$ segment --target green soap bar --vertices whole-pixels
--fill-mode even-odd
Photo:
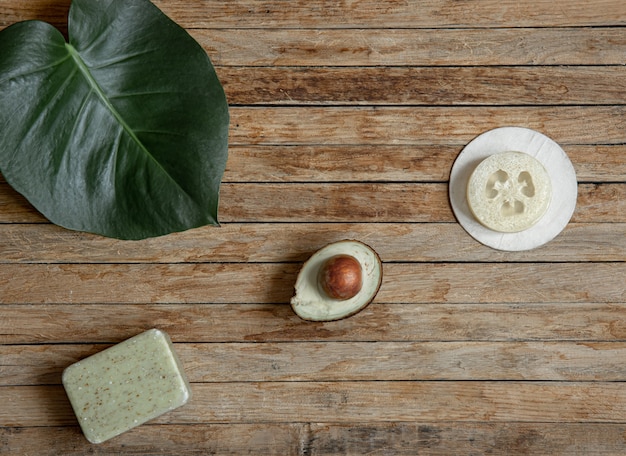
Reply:
[[[85,436],[91,443],[100,443],[185,404],[191,396],[190,387],[168,335],[158,329],[151,329],[105,350],[69,366],[63,372],[63,385]]]

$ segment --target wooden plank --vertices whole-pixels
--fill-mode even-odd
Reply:
[[[67,17],[71,0],[61,0],[52,2],[45,0],[34,0],[26,2],[19,2],[3,0],[0,12],[0,29],[8,26],[16,22],[28,20],[40,20],[48,22],[65,30],[67,29]]]
[[[230,144],[235,145],[265,144],[270,145],[390,145],[456,145],[463,146],[483,132],[506,125],[522,126],[540,131],[562,145],[622,144],[626,142],[626,106],[574,107],[333,107],[232,107]]]
[[[330,415],[337,423],[351,423],[356,417],[363,422],[434,420],[507,422],[511,421],[561,423],[624,423],[626,419],[626,389],[620,383],[610,382],[422,382],[383,381],[367,382],[346,381],[342,382],[253,382],[197,383],[191,386],[194,399],[184,406],[156,419],[155,423],[179,424],[267,422],[272,423],[297,422],[322,422]],[[40,426],[67,426],[77,422],[61,386],[9,386],[0,388],[0,400],[4,407],[0,411],[0,427]]]
[[[41,223],[47,220],[38,212],[34,208],[24,197],[4,182],[0,182],[0,223]]]
[[[462,149],[462,145],[364,145],[356,145],[248,146],[242,145],[230,147],[224,182],[437,182],[447,181],[454,161]],[[564,148],[574,166],[579,182],[626,182],[626,164],[623,158],[626,154],[626,144],[614,145],[569,145]]]
[[[409,224],[405,223],[294,223],[282,224],[260,223],[225,223],[220,228],[206,227],[161,237],[132,242],[122,241],[91,234],[71,231],[51,224],[0,224],[0,263],[188,263],[221,262],[301,262],[306,260],[312,253],[326,244],[344,239],[361,239],[375,249],[385,262],[548,262],[623,261],[626,256],[626,223],[570,223],[561,234],[542,248],[519,252],[503,252],[486,247],[474,240],[456,223]]]
[[[0,428],[0,452],[18,455],[82,456],[86,454],[101,455],[146,455],[165,454],[181,456],[204,454],[234,455],[251,454],[284,456],[305,454],[300,451],[308,426],[301,424],[269,424],[251,423],[249,424],[214,424],[198,426],[188,425],[162,425],[146,424],[99,445],[90,445],[77,426],[63,427],[17,428]]]
[[[482,0],[469,6],[463,3],[452,3],[433,0],[422,2],[415,0],[400,2],[396,1],[383,4],[375,0],[334,2],[329,3],[323,0],[307,1],[300,0],[296,1],[282,0],[273,4],[260,0],[237,0],[218,5],[211,1],[205,0],[180,8],[163,0],[154,2],[174,18],[190,28],[215,27],[227,24],[239,27],[256,27],[323,28],[364,27],[410,27],[439,27],[478,26],[485,27],[543,25],[547,22],[552,26],[626,24],[626,10],[623,4],[616,0],[600,0],[594,7],[595,14],[589,14],[589,5],[580,0],[568,2],[564,0],[553,1],[539,0],[525,7],[513,1]]]
[[[537,0],[529,4],[521,4],[512,0],[481,0],[470,4],[432,0],[419,2],[415,0],[401,2],[395,1],[382,4],[375,0],[333,2],[329,3],[323,0],[306,1],[300,0],[294,1],[284,0],[269,2],[262,0],[233,0],[226,2],[216,2],[205,0],[184,3],[155,0],[155,4],[167,14],[186,28],[228,27],[245,28],[256,27],[319,28],[371,27],[408,28],[500,27],[521,27],[550,25],[555,27],[572,26],[626,25],[626,9],[620,0],[599,0],[593,4],[593,15],[589,11],[589,3],[583,0]],[[36,18],[64,26],[70,1],[64,0],[51,4],[45,0],[32,0],[27,3],[8,2],[3,8],[0,18],[0,28],[16,21]]]
[[[397,222],[419,222],[454,221],[454,217],[449,205],[447,184],[416,184],[409,187],[403,184],[343,184],[285,184],[238,184],[234,186],[224,185],[221,190],[222,221],[227,222],[293,222],[297,221],[316,222],[374,222],[378,221]]]
[[[450,223],[456,221],[449,204],[447,183],[419,184],[408,185],[399,183],[299,183],[295,184],[257,183],[246,183],[230,184],[226,183],[221,186],[220,195],[221,200],[219,218],[222,223],[302,223],[340,222],[361,223]],[[580,184],[578,194],[577,206],[571,222],[582,223],[626,223],[626,184]],[[0,223],[45,223],[46,219],[29,205],[25,199],[6,184],[0,184]]]
[[[362,68],[260,67],[249,67],[222,67],[217,70],[231,105],[303,105],[477,105],[581,105],[624,104],[624,94],[626,90],[626,68],[601,66],[579,67],[444,67],[393,68],[386,67]]]
[[[421,223],[454,222],[455,218],[449,204],[448,184],[381,184],[377,183],[355,184],[346,183],[328,184],[310,184],[247,184],[223,185],[221,191],[221,220],[226,223],[235,222],[374,222]],[[573,222],[626,222],[626,184],[581,184],[579,188],[577,206],[572,218]]]
[[[472,66],[515,65],[621,65],[626,47],[626,35],[621,27],[603,28],[498,28],[491,29],[460,29],[456,28],[436,30],[386,29],[353,29],[341,30],[256,28],[252,29],[189,29],[190,33],[204,48],[214,64],[220,67],[218,73],[224,82],[228,82],[228,66],[298,66],[302,67],[321,66],[410,66]],[[5,16],[0,15],[0,28],[13,22]],[[63,18],[56,25],[63,30],[67,27]],[[555,83],[558,93],[564,94],[561,85]],[[258,70],[245,70],[252,74]],[[553,45],[545,47],[547,41]],[[603,83],[596,80],[594,85]],[[60,5],[57,10],[64,11]],[[601,71],[612,71],[606,68]]]
[[[317,341],[366,342],[375,341],[400,342],[455,341],[545,341],[626,342],[625,303],[584,303],[502,303],[448,304],[444,303],[422,304],[371,304],[356,316],[341,321],[326,323],[310,323],[299,319],[287,304],[234,304],[210,305],[162,304],[108,305],[102,304],[2,305],[3,318],[0,324],[0,342],[7,344],[63,343],[117,343],[152,327],[164,329],[176,342],[203,342],[220,343],[241,341],[252,342],[308,342]]]
[[[357,455],[383,455],[392,454],[419,456],[464,454],[469,455],[488,454],[525,455],[559,455],[570,456],[574,454],[585,455],[623,455],[626,445],[623,438],[624,425],[551,423],[483,423],[445,422],[423,423],[418,421],[410,423],[396,423],[332,425],[321,423],[312,424],[305,448],[311,448],[310,454],[329,455],[338,452]]]
[[[64,264],[51,265],[9,264],[0,265],[0,302],[6,304],[59,303],[69,302],[78,304],[97,303],[287,303],[292,294],[295,281],[300,265],[279,263],[265,264],[122,264],[118,265]],[[472,263],[468,264],[456,263],[427,264],[385,263],[383,284],[376,298],[378,302],[393,303],[537,303],[626,302],[624,279],[626,275],[626,263]]]
[[[626,35],[620,27],[610,28],[498,28],[491,29],[462,29],[456,28],[432,30],[398,29],[361,29],[331,30],[309,29],[254,29],[250,30],[228,29],[197,29],[189,31],[204,48],[214,63],[219,66],[353,66],[400,66],[404,67],[425,66],[558,65],[621,65],[626,47]]]
[[[503,452],[510,456],[520,456],[544,454],[554,456],[590,455],[599,456],[622,456],[626,450],[623,436],[626,429],[625,424],[569,423],[526,423],[430,422],[418,420],[414,422],[362,423],[344,424],[322,422],[318,423],[263,423],[180,425],[145,425],[97,446],[89,445],[76,426],[31,428],[0,428],[0,449],[8,454],[55,456],[59,454],[70,456],[117,454],[152,455],[161,453],[189,456],[198,454],[197,442],[202,442],[202,453],[226,455],[257,454],[282,456],[287,455],[314,455],[318,456],[342,454],[365,455],[404,455],[499,454]]]
[[[292,343],[255,343],[176,344],[176,350],[183,364],[188,378],[192,383],[247,381],[364,381],[461,381],[465,380],[504,381],[516,380],[537,381],[626,381],[626,366],[622,361],[626,356],[626,343],[569,342],[342,342]],[[73,363],[104,349],[109,345],[22,345],[0,346],[0,386],[51,385],[60,383],[63,369]]]

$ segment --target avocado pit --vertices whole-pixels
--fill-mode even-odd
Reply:
[[[319,284],[327,295],[333,299],[344,300],[355,297],[362,287],[362,269],[360,263],[352,256],[343,254],[339,254],[328,259],[323,265],[320,270],[319,277]]]

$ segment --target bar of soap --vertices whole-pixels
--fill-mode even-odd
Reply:
[[[151,329],[67,367],[63,373],[62,382],[85,437],[92,443],[101,443],[124,432],[185,404],[191,396],[191,391],[180,362],[174,350],[169,335],[157,329]]]

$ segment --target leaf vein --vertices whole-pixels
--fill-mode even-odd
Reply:
[[[0,80],[0,85],[4,84],[19,77],[23,77],[22,78],[33,75],[38,73],[55,67],[61,64],[71,57],[70,53],[61,59],[44,66],[36,68],[28,72],[10,76],[10,77]]]
[[[38,109],[36,116],[32,120],[28,122],[29,127],[22,135],[17,145],[16,149],[20,149],[33,130],[35,130],[38,125],[40,120],[43,118],[47,111],[42,109]],[[57,86],[47,104],[52,105],[59,97],[63,90],[69,83],[77,73],[77,69],[73,68],[66,78]]]
[[[121,99],[142,96],[167,95],[176,95],[180,92],[170,91],[146,91],[144,92],[122,93],[113,95],[109,95],[109,99]]]
[[[171,175],[145,146],[137,136],[135,132],[111,103],[110,98],[106,95],[93,76],[78,52],[70,43],[65,45],[72,56],[78,68],[85,78],[89,85],[109,111],[114,117],[123,129],[146,156],[150,158],[155,165],[163,174],[177,188],[191,201],[195,203],[194,197],[177,181]]]
[[[127,54],[120,58],[107,60],[96,65],[91,65],[90,68],[92,70],[97,70],[106,68],[117,64],[126,62],[153,52],[157,51],[157,49],[146,49],[148,50],[143,50],[137,53]]]

